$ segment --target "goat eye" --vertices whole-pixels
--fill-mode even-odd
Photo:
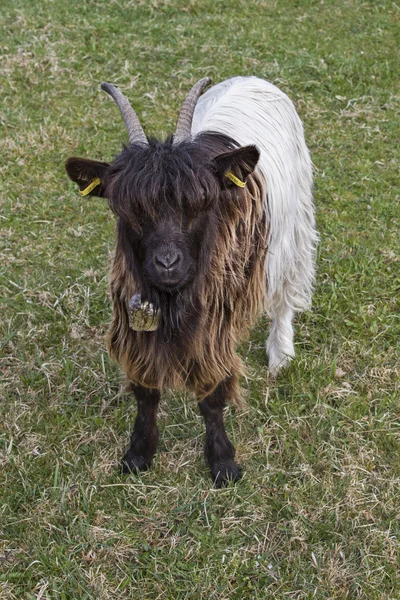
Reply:
[[[189,230],[191,229],[195,221],[195,216],[193,215],[189,215],[182,221],[184,227]]]
[[[189,231],[193,229],[204,214],[204,209],[196,211],[197,212],[192,211],[186,214],[182,220],[182,224],[183,228],[188,230]]]

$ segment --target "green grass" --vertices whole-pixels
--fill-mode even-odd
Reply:
[[[83,0],[79,2],[3,0],[1,8],[0,201],[1,372],[0,425],[0,598],[6,600],[133,599],[345,599],[400,599],[400,535],[399,174],[399,5],[391,1],[187,0]],[[252,74],[272,80],[293,98],[302,117],[315,166],[315,195],[321,239],[313,310],[296,320],[297,360],[275,383],[268,381],[264,344],[267,322],[263,319],[241,350],[251,373],[244,386],[248,406],[243,413],[226,412],[227,428],[245,468],[244,480],[223,490],[213,490],[202,456],[203,428],[194,399],[171,394],[163,399],[160,417],[160,447],[153,469],[136,479],[120,477],[117,467],[136,414],[133,400],[119,395],[121,376],[106,356],[103,338],[110,316],[107,288],[108,262],[114,239],[114,219],[102,201],[80,198],[64,172],[63,161],[72,154],[108,160],[118,152],[126,135],[116,107],[98,86],[105,79],[118,84],[129,95],[148,133],[162,136],[173,130],[180,105],[191,84],[207,74],[216,82],[235,74]]]

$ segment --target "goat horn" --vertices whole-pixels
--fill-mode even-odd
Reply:
[[[183,141],[190,137],[194,112],[197,102],[204,88],[208,86],[211,82],[211,80],[208,76],[200,80],[192,87],[183,104],[179,116],[176,131],[174,135],[174,145]]]
[[[117,104],[122,116],[129,135],[129,141],[131,144],[138,143],[142,143],[148,145],[148,141],[138,118],[129,101],[121,91],[112,84],[104,82],[101,85],[102,90],[109,94]]]

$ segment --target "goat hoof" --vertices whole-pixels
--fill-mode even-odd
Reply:
[[[143,456],[137,455],[130,451],[128,451],[125,455],[122,460],[121,469],[123,474],[128,474],[132,473],[137,474],[140,472],[145,471],[149,469],[151,465],[151,459],[147,459]]]
[[[236,482],[241,478],[242,474],[242,468],[238,465],[232,460],[224,462],[220,462],[214,463],[211,467],[211,475],[214,481],[215,487],[220,488],[226,485],[230,482]]]

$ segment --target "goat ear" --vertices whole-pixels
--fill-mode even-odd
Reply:
[[[240,183],[245,184],[247,177],[254,171],[260,156],[258,149],[254,146],[250,145],[251,146],[245,146],[226,153],[221,154],[214,158],[213,163],[214,171],[221,183],[223,187],[229,187],[233,185],[238,185],[241,187]],[[225,175],[228,173],[234,176],[230,179]],[[236,184],[234,179],[240,180]]]
[[[65,167],[67,172],[71,180],[78,184],[82,196],[90,195],[102,197],[104,195],[106,175],[110,164],[107,163],[80,158],[72,157],[66,160]]]

